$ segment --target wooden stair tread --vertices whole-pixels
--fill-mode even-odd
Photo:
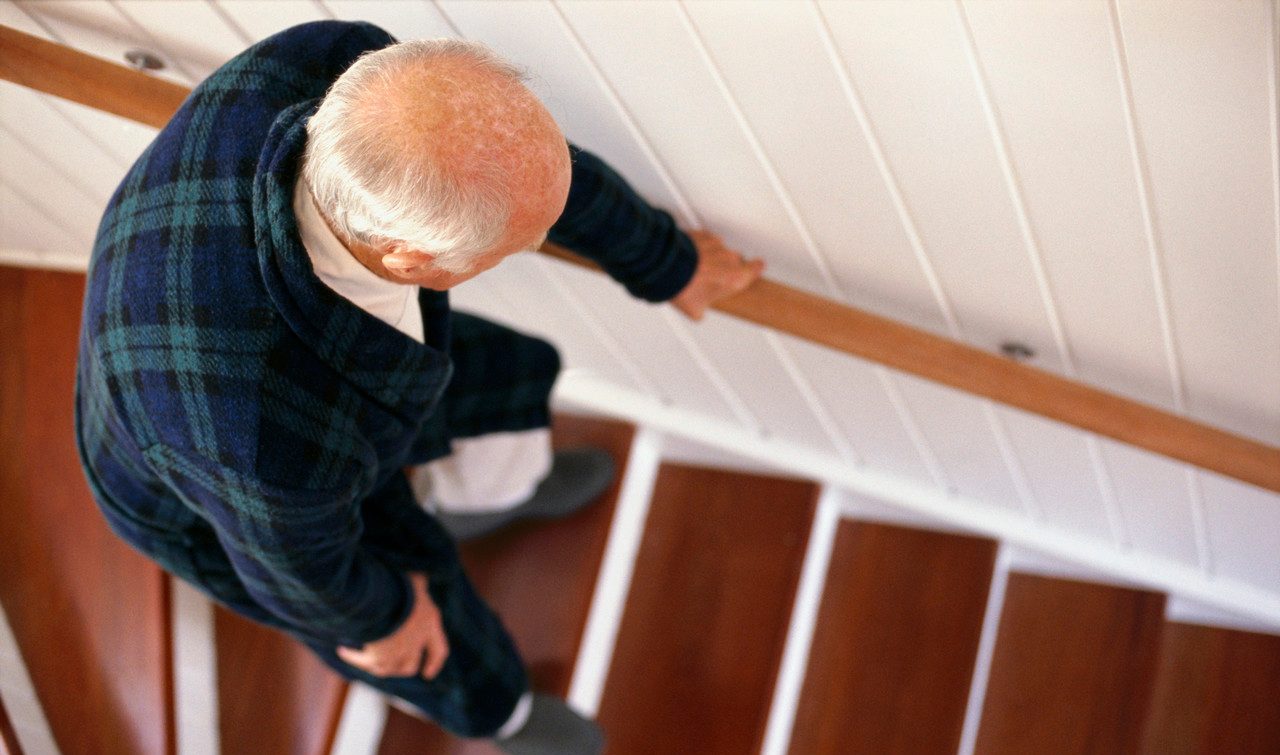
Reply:
[[[326,666],[305,647],[286,635],[253,622],[215,604],[214,629],[217,664],[219,735],[223,751],[229,753],[261,753],[265,755],[326,755],[345,693],[345,681]]]
[[[1280,752],[1280,706],[1276,706],[1276,691],[1280,673],[1280,637],[1276,636],[1169,622],[1164,628],[1150,708],[1144,732],[1142,752],[1157,755],[1199,754],[1214,755],[1225,753],[1268,755]]]
[[[1014,573],[1010,574],[977,744],[978,753],[1035,753],[1133,752],[1138,745],[1160,644],[1164,597],[1157,593]]]
[[[608,738],[610,751],[623,754],[656,752],[743,753],[757,750],[762,742],[772,691],[782,652],[814,506],[816,487],[810,483],[664,464],[659,472],[599,716]]]
[[[64,754],[115,752],[158,753],[172,751],[174,738],[167,580],[161,571],[111,533],[92,499],[79,464],[73,430],[73,388],[84,275],[0,267],[0,449],[0,598],[57,744]]]
[[[994,541],[897,527],[842,521],[838,528],[793,732],[790,751],[802,755],[820,753],[954,752],[959,742],[995,556]]]
[[[611,452],[619,469],[616,481],[597,503],[568,519],[556,522],[520,523],[484,539],[462,545],[463,563],[481,595],[493,606],[516,641],[529,670],[532,686],[564,697],[568,689],[602,559],[633,432],[629,425],[614,421],[568,415],[556,415],[553,425],[553,444],[557,447],[595,445]],[[434,726],[392,708],[379,751],[381,755],[432,753],[491,753],[496,751],[482,742],[469,742],[452,737]]]
[[[17,739],[16,732],[5,708],[3,699],[0,696],[0,755],[21,755],[21,751]]]

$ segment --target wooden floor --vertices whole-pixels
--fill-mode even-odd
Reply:
[[[790,748],[795,755],[881,753],[954,753],[959,742],[995,556],[994,541],[880,525],[844,521],[838,528]]]
[[[1265,755],[1280,752],[1280,637],[1169,622],[1164,629],[1149,716],[1145,727],[1142,752],[1151,755],[1215,755],[1233,753]]]
[[[1155,593],[1020,574],[1010,574],[977,744],[977,753],[1045,754],[1134,752],[1138,746],[1160,645],[1164,597]]]
[[[478,590],[504,620],[525,659],[534,688],[562,696],[567,693],[616,502],[618,481],[596,504],[566,520],[543,523],[523,523],[484,539],[463,545],[462,551],[464,563]],[[392,709],[383,737],[380,755],[418,755],[424,753],[491,753],[496,751],[482,742],[468,742],[445,735],[436,727]],[[553,443],[559,447],[594,445],[609,450],[617,463],[620,481],[633,434],[629,426],[621,423],[562,415],[554,418]]]
[[[73,383],[84,275],[0,267],[0,597],[58,745],[65,755],[84,753],[163,753],[172,751],[174,734],[167,624],[168,590],[162,572],[113,535],[96,509],[80,468],[73,437]]]
[[[816,488],[810,483],[667,465],[660,470],[602,702],[600,721],[608,737],[610,752],[625,755],[648,753],[736,754],[757,751],[762,741],[814,508]]]

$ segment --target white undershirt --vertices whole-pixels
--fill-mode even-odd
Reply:
[[[550,470],[552,458],[549,429],[541,428],[515,432],[502,432],[452,441],[452,454],[414,469],[410,478],[420,504],[451,512],[474,513],[500,511],[525,501]],[[299,178],[292,201],[301,239],[319,279],[344,298],[418,342],[424,343],[424,330],[417,286],[401,284],[379,277],[361,263],[333,233],[315,205],[304,178]]]
[[[417,297],[418,288],[412,285],[400,284],[380,277],[363,265],[332,232],[317,209],[304,179],[299,178],[292,201],[302,242],[311,259],[315,273],[327,286],[364,310],[418,342],[425,342],[421,310]]]

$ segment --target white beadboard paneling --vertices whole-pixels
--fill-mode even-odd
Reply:
[[[567,28],[555,6],[545,2],[524,2],[520,0],[499,0],[491,3],[443,2],[438,4],[465,36],[485,43],[527,71],[530,88],[539,96],[570,139],[604,158],[652,203],[679,214],[677,199],[628,127],[627,115],[619,110],[609,98],[607,84],[600,79],[600,71],[575,43],[573,32]]]
[[[945,332],[938,305],[913,252],[859,124],[842,93],[833,60],[824,52],[813,13],[797,4],[738,2],[688,3],[691,16],[794,201],[837,280],[840,292],[859,305],[936,332]]]
[[[737,422],[735,414],[654,306],[634,299],[615,283],[595,273],[557,262],[561,274],[575,291],[581,292],[600,322],[617,340],[672,405],[704,413],[722,420]]]
[[[992,350],[1006,338],[1026,342],[1039,352],[1038,364],[1053,369],[1061,369],[1046,314],[999,165],[966,57],[963,32],[951,3],[822,3],[821,7],[882,142],[890,165],[897,176],[924,243],[967,341]]]
[[[4,131],[0,129],[0,152],[5,158],[5,180],[14,192],[21,195],[43,215],[64,230],[74,241],[76,251],[88,254],[96,231],[97,224],[105,205],[96,203],[88,199],[45,161],[14,140]]]
[[[788,335],[782,340],[851,445],[857,461],[871,468],[879,469],[923,483],[942,483],[933,477],[918,448],[882,387],[872,365]]]
[[[337,18],[370,22],[381,27],[400,40],[423,39],[454,36],[453,31],[429,0],[381,0],[375,3],[364,0],[322,0],[322,4]]]
[[[194,85],[200,77],[182,59],[168,53],[147,30],[136,25],[113,4],[99,0],[60,0],[56,2],[37,2],[22,0],[17,4],[50,31],[59,41],[86,52],[126,66],[125,51],[136,48],[147,50],[163,60],[166,67],[152,74],[188,86]]]
[[[1234,580],[1280,593],[1280,508],[1280,496],[1240,482],[1202,471],[1198,474],[1204,492],[1206,520],[1214,567],[1214,576]]]
[[[1123,516],[1129,541],[1134,549],[1191,565],[1197,564],[1195,537],[1184,466],[1171,460],[1116,442],[1104,439],[1100,441],[1107,464],[1112,473],[1117,501]]]
[[[51,110],[51,115],[40,116],[52,120],[61,120],[81,133],[85,141],[95,145],[121,168],[130,164],[137,153],[132,151],[132,145],[136,143],[139,130],[152,133],[150,129],[52,97],[40,95],[44,108]],[[15,4],[7,2],[0,2],[0,23],[30,34],[46,39],[52,39],[49,34]],[[6,82],[0,82],[0,88],[17,86]],[[94,118],[101,128],[94,128]],[[82,113],[92,113],[87,117],[82,117]]]
[[[998,413],[1022,466],[1044,522],[1078,534],[1108,541],[1112,540],[1104,501],[1101,495],[1094,466],[1079,431],[1018,410],[1000,407]]]
[[[965,6],[1014,162],[1079,376],[1146,402],[1172,409],[1172,396],[1157,305],[1112,47],[1106,5],[1100,2],[1076,3],[1041,2],[1012,3],[968,2]],[[1082,145],[1088,145],[1088,159],[1082,159]]]
[[[732,115],[673,4],[665,2],[616,3],[578,2],[562,4],[565,14],[644,131],[707,228],[722,234],[732,245],[768,259],[773,278],[814,290],[821,286],[819,276]]]
[[[1200,418],[1274,444],[1280,441],[1280,320],[1277,299],[1273,206],[1275,189],[1271,166],[1272,131],[1269,80],[1274,62],[1270,9],[1262,2],[1235,3],[1193,2],[1176,4],[1120,3],[1120,23],[1128,58],[1138,130],[1149,161],[1154,212],[1163,247],[1174,330],[1180,350],[1189,411]]]
[[[77,130],[69,119],[61,117],[47,105],[48,97],[21,86],[4,81],[0,86],[0,127],[9,130],[17,141],[25,141],[35,147],[64,174],[70,174],[87,194],[103,205],[118,184],[125,172],[112,156],[84,137],[83,133]]]
[[[0,245],[2,249],[62,255],[78,249],[82,242],[66,232],[27,197],[17,193],[4,180],[0,178]]]
[[[898,374],[897,384],[902,396],[908,403],[924,438],[935,454],[949,484],[956,492],[1001,508],[1024,511],[1022,499],[996,444],[992,440],[991,426],[982,401],[961,392],[908,375]]]
[[[332,18],[327,10],[313,0],[212,0],[231,20],[240,29],[251,37],[253,41],[258,41],[291,26],[307,22]]]
[[[41,97],[53,108],[62,113],[73,126],[87,139],[100,146],[105,160],[114,160],[122,169],[126,169],[133,164],[155,137],[158,130],[117,116],[45,95]]]
[[[115,0],[117,7],[126,15],[147,28],[151,37],[167,55],[182,61],[198,83],[248,45],[238,31],[229,26],[206,0],[169,0],[163,3],[152,0]],[[194,29],[200,30],[198,35],[191,34]]]
[[[627,368],[612,354],[587,321],[593,315],[579,316],[575,304],[558,295],[550,276],[559,274],[549,271],[550,265],[531,254],[518,254],[507,259],[499,266],[478,277],[488,284],[490,294],[500,298],[513,320],[515,327],[550,341],[560,350],[565,369],[588,369],[599,376],[620,385],[647,393],[631,376]]]
[[[761,423],[766,432],[826,453],[839,453],[785,370],[760,328],[712,311],[692,329],[700,344]]]

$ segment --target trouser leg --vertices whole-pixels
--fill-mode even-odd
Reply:
[[[552,467],[550,429],[545,427],[513,432],[497,432],[470,438],[454,439],[451,444],[452,454],[416,467],[410,475],[415,495],[421,504],[437,511],[449,513],[475,514],[506,510],[528,499]]]
[[[461,737],[491,737],[509,720],[521,696],[529,689],[523,663],[509,635],[499,619],[477,594],[467,577],[459,570],[456,577],[441,581],[431,580],[429,590],[440,611],[450,648],[450,653],[440,673],[432,680],[415,677],[377,677],[345,663],[338,658],[334,648],[307,642],[308,646],[329,666],[346,678],[363,682],[385,693],[402,699],[418,708],[443,728]]]

